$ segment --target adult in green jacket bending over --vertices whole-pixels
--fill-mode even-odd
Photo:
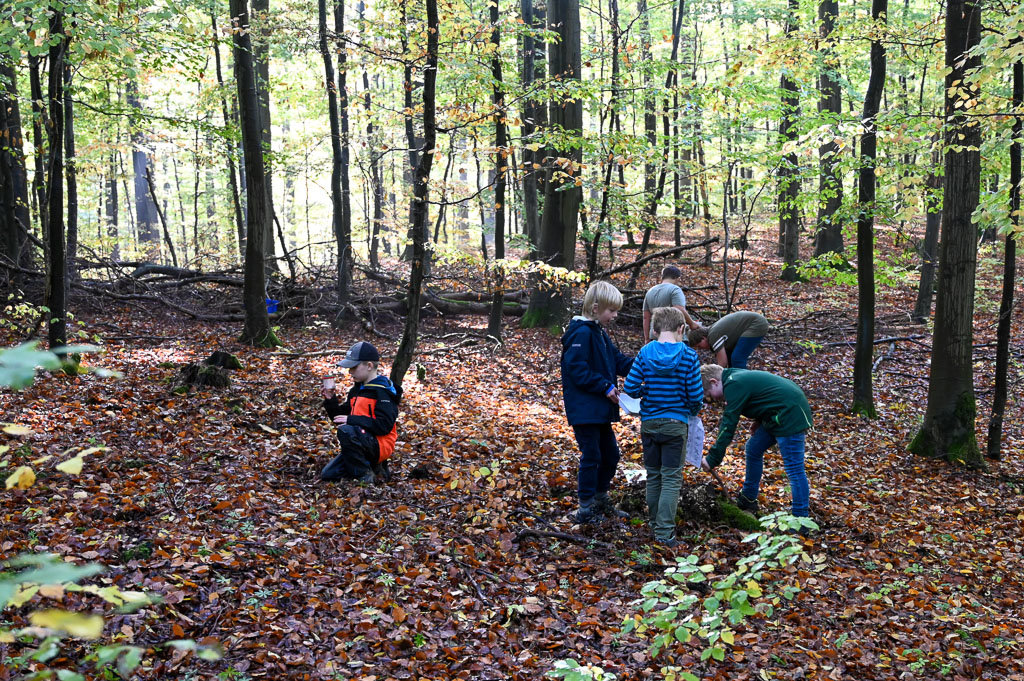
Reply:
[[[805,433],[812,425],[811,409],[802,390],[790,380],[767,372],[738,369],[724,369],[717,364],[702,365],[701,372],[705,398],[713,402],[724,402],[725,406],[716,440],[703,460],[703,468],[709,471],[721,464],[728,445],[732,442],[740,415],[754,420],[746,447],[746,467],[743,487],[737,499],[737,504],[742,510],[758,512],[757,500],[763,471],[763,455],[774,443],[778,445],[790,486],[792,498],[792,515],[809,516],[809,485],[804,465]]]

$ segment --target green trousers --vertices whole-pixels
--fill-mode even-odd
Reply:
[[[687,422],[671,419],[650,419],[641,424],[641,437],[644,453],[644,464],[647,472],[646,499],[650,523],[656,540],[665,541],[674,538],[676,513],[678,506],[688,429]]]

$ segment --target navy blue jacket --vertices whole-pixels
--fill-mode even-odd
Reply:
[[[601,424],[619,421],[619,407],[605,396],[616,384],[616,375],[627,376],[634,360],[621,353],[610,337],[596,321],[581,317],[574,317],[562,338],[561,373],[564,405],[569,425]]]

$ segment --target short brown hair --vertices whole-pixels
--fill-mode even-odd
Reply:
[[[680,328],[685,322],[682,312],[674,307],[660,307],[654,309],[651,319],[651,326],[655,333],[660,333],[668,331],[672,332]]]
[[[688,331],[687,338],[688,342],[691,347],[697,347],[704,339],[708,338],[708,328],[701,326],[691,329]]]
[[[701,366],[700,371],[702,382],[702,386],[706,395],[709,390],[711,380],[716,380],[721,382],[722,376],[724,369],[720,365],[714,364],[705,364]]]
[[[670,265],[663,268],[661,275],[662,280],[671,279],[675,280],[681,277],[681,270],[675,266]]]

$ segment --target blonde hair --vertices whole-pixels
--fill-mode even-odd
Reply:
[[[706,395],[710,387],[710,381],[715,380],[721,382],[722,374],[724,370],[722,366],[715,364],[703,364],[700,369],[702,384],[705,393]]]
[[[680,328],[685,322],[684,317],[681,311],[674,307],[661,307],[654,309],[652,314],[651,323],[652,328],[656,333],[669,332],[673,332]]]
[[[583,301],[583,315],[591,319],[595,314],[594,305],[598,306],[596,312],[609,309],[620,310],[623,305],[623,297],[616,287],[605,281],[597,281],[590,286],[586,292]]]

